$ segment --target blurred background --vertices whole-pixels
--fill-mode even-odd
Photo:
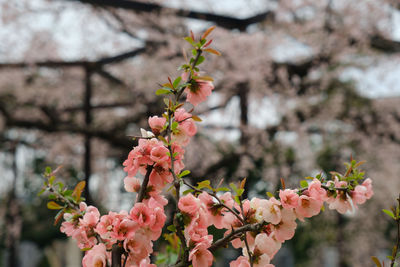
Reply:
[[[80,266],[82,252],[53,225],[55,212],[47,210],[45,197],[36,197],[43,183],[42,174],[46,166],[63,166],[59,176],[71,187],[81,180],[86,180],[89,190],[85,192],[88,202],[97,205],[104,212],[130,209],[135,196],[123,190],[124,173],[121,164],[135,143],[129,136],[137,135],[140,128],[148,128],[147,116],[162,113],[162,99],[154,94],[159,84],[179,74],[175,68],[183,62],[182,49],[188,49],[182,38],[192,29],[197,36],[212,24],[218,27],[212,34],[214,47],[223,53],[222,57],[208,57],[202,69],[215,78],[214,94],[194,111],[203,119],[198,133],[189,146],[185,159],[193,181],[203,179],[234,181],[247,176],[248,197],[263,196],[278,189],[280,177],[284,178],[288,187],[296,187],[302,177],[333,170],[344,172],[344,163],[352,157],[368,162],[362,167],[374,181],[375,196],[352,214],[341,215],[329,210],[299,225],[294,239],[285,243],[273,262],[277,267],[306,266],[343,267],[373,266],[370,256],[374,255],[383,260],[395,242],[395,226],[380,210],[394,205],[400,190],[400,23],[400,4],[393,0],[354,1],[338,0],[255,0],[203,1],[57,0],[13,0],[0,3],[0,266],[11,267]],[[233,249],[217,254],[215,266],[228,266],[228,261],[239,255]],[[162,242],[155,245],[162,251]]]

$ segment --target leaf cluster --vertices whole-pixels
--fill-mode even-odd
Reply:
[[[44,174],[45,180],[42,188],[38,195],[39,196],[45,192],[49,192],[48,197],[47,208],[53,210],[60,210],[55,217],[55,224],[57,224],[61,219],[64,213],[71,213],[75,210],[78,210],[80,202],[84,201],[86,199],[81,195],[85,187],[85,181],[82,181],[77,184],[73,190],[68,189],[61,181],[56,181],[56,174],[61,167],[59,167],[53,171],[50,167],[46,167]]]

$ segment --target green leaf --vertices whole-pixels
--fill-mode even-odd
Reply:
[[[49,200],[53,200],[57,198],[55,194],[50,194],[48,197]]]
[[[240,205],[241,201],[240,203],[240,200],[238,196],[234,196],[234,199],[236,203]]]
[[[210,182],[209,180],[205,180],[200,182],[199,181],[197,188],[198,190],[199,188],[199,190],[204,188],[208,188],[212,190],[212,188],[210,186]]]
[[[303,188],[307,188],[308,186],[308,182],[306,180],[302,180],[301,182],[300,180],[300,186]]]
[[[176,229],[174,225],[172,224],[168,226],[167,229],[168,230],[172,232],[176,232]]]
[[[159,137],[158,135],[158,139],[162,141],[166,144],[168,144],[168,142],[164,137],[160,135]],[[168,151],[168,153],[169,153],[169,152]]]
[[[80,250],[83,251],[83,252],[91,250],[91,248],[90,247],[86,247],[88,248],[84,248]]]
[[[275,195],[270,192],[266,192],[266,195],[271,198],[274,197],[274,196]]]
[[[159,89],[156,91],[156,95],[170,94],[172,92],[170,90],[166,89]]]
[[[173,131],[176,130],[179,125],[179,123],[175,121],[174,121],[171,126],[171,130]]]
[[[71,197],[72,200],[72,195],[73,191],[71,190],[64,190],[63,195],[66,197]]]
[[[218,187],[216,191],[218,192],[222,191],[226,192],[230,191],[230,189],[226,187],[220,187],[219,189]]]
[[[47,203],[47,208],[49,209],[56,210],[61,209],[64,207],[60,205],[53,201],[51,201]]]
[[[195,65],[196,66],[200,65],[205,59],[204,56],[200,56],[197,61]]]
[[[37,195],[37,196],[41,196],[46,190],[46,188],[44,188],[41,190],[40,191]]]
[[[178,86],[182,79],[181,76],[179,76],[174,80],[173,85],[173,87],[176,88]]]
[[[244,192],[245,191],[242,187],[241,189],[238,189],[237,194],[237,196],[241,196]]]
[[[45,169],[45,174],[46,174],[50,175],[52,171],[51,167],[47,166]]]
[[[64,187],[64,184],[61,182],[57,182],[56,185],[58,185],[59,189],[58,187],[59,192],[60,190],[61,192]]]
[[[166,98],[163,98],[164,105],[165,104],[168,108],[170,100],[171,99]],[[167,119],[167,118],[166,117],[166,119]]]
[[[392,218],[395,219],[396,219],[392,211],[390,211],[385,209],[381,210]]]
[[[192,84],[188,83],[182,83],[184,84],[180,84],[178,88],[179,89],[185,88],[186,87]]]
[[[190,174],[191,172],[189,170],[185,170],[181,172],[178,177],[180,177],[180,178]]]
[[[237,186],[233,183],[230,183],[229,185],[233,190],[233,191],[237,192],[238,190]]]
[[[53,183],[56,177],[55,176],[51,176],[49,179],[49,183],[48,181],[49,185],[53,185]]]
[[[197,117],[199,116],[193,115],[192,114],[192,119],[195,121],[201,122],[202,121],[201,118]]]
[[[196,190],[190,189],[186,190],[181,194],[186,195],[195,191]]]
[[[188,64],[184,64],[180,66],[179,66],[177,70],[179,71],[180,70],[185,70],[190,69],[190,66]]]
[[[184,40],[185,40],[190,43],[190,44],[194,46],[195,44],[194,45],[194,40],[189,36],[187,37],[185,37]]]
[[[373,260],[377,267],[382,267],[381,263],[380,263],[378,258],[374,256],[371,256],[372,261]]]

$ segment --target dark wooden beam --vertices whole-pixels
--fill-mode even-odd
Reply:
[[[139,55],[145,53],[149,48],[158,45],[155,43],[149,41],[149,46],[141,47],[142,48],[136,48],[130,51],[116,55],[117,56],[104,57],[94,61],[79,60],[73,61],[69,61],[47,60],[30,63],[25,62],[7,63],[0,63],[0,69],[11,68],[25,68],[34,66],[37,67],[47,67],[51,68],[68,67],[89,67],[93,69],[99,68],[104,65],[118,63],[128,59]],[[159,46],[161,43],[158,43]]]
[[[237,29],[241,31],[245,31],[248,26],[252,24],[258,23],[264,21],[268,19],[273,19],[274,15],[272,11],[267,11],[248,18],[243,19],[222,15],[215,14],[211,13],[184,9],[170,8],[154,3],[147,3],[135,1],[123,0],[68,0],[71,1],[78,1],[82,3],[89,4],[95,6],[119,8],[139,12],[147,12],[160,13],[161,11],[165,11],[169,14],[173,14],[180,17],[195,19],[212,22],[221,27],[228,29]]]

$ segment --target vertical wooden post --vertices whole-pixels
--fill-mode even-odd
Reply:
[[[92,81],[91,83],[92,70],[90,66],[85,66],[85,83],[84,102],[83,100],[84,107],[85,121],[85,125],[88,129],[91,125],[92,121],[92,111],[91,101],[92,93]],[[84,159],[84,167],[85,179],[86,185],[84,193],[86,200],[87,204],[92,204],[93,202],[90,193],[89,189],[91,172],[91,135],[87,133],[84,137],[85,138],[84,143],[85,150]]]
[[[249,90],[248,86],[248,82],[243,82],[238,84],[238,94],[240,101],[239,106],[240,104],[240,128],[241,132],[240,143],[243,147],[247,145],[248,137],[247,129],[248,125],[248,94]]]

